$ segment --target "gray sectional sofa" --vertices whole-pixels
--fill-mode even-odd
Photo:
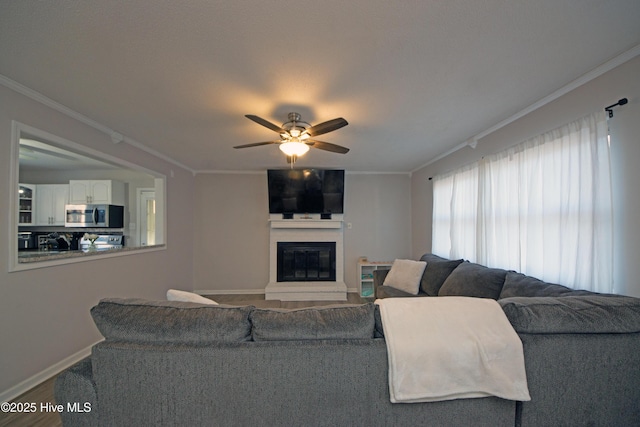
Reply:
[[[58,375],[54,393],[58,403],[90,402],[91,412],[78,413],[62,412],[64,426],[179,425],[254,426],[464,426],[531,426],[640,425],[640,299],[574,291],[518,274],[460,262],[452,268],[450,261],[428,256],[422,296],[441,293],[496,298],[523,342],[530,402],[515,402],[494,397],[405,404],[390,404],[387,349],[376,305],[330,306],[298,310],[258,309],[254,307],[212,306],[194,303],[124,299],[105,299],[92,309],[93,321],[106,339],[94,346],[91,356]],[[385,288],[383,271],[377,275],[379,297],[388,297],[397,292]]]
[[[491,268],[461,260],[450,260],[427,253],[420,259],[427,262],[418,294],[414,295],[383,285],[388,269],[373,272],[377,298],[405,297],[468,296],[496,299],[523,343],[527,378],[531,401],[517,403],[516,426],[640,426],[640,299],[616,295],[605,295],[548,283],[513,271]]]

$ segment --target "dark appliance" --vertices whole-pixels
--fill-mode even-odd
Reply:
[[[344,170],[314,169],[279,169],[267,171],[268,178],[269,212],[273,214],[295,214],[329,213],[340,214],[344,213]]]
[[[66,234],[60,234],[56,232],[46,235],[47,239],[46,246],[47,250],[69,250],[70,248],[69,242],[68,238]]]
[[[86,205],[66,205],[65,210],[65,227],[89,227],[94,228],[98,227],[107,228],[122,228],[124,224],[124,206],[110,205],[84,204]]]
[[[32,249],[36,248],[36,235],[31,232],[18,232],[18,250],[23,250]]]

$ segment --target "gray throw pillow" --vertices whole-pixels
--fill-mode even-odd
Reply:
[[[251,306],[237,307],[218,305],[207,305],[196,303],[172,301],[152,301],[141,299],[105,299],[91,309],[91,314],[99,331],[106,339],[145,343],[184,343],[205,344],[221,342],[251,341],[251,326],[248,315],[255,307]]]
[[[433,254],[425,254],[419,259],[422,261],[426,261],[427,265],[421,280],[420,289],[429,296],[438,296],[439,290],[447,278],[455,269],[459,265],[463,262],[463,259],[453,260],[446,259]]]
[[[595,293],[583,290],[573,290],[567,287],[561,285],[544,282],[536,278],[510,271],[506,275],[505,281],[500,295],[500,299],[514,297],[528,297],[549,296],[551,297],[566,296],[590,295]]]
[[[438,296],[462,296],[498,299],[502,289],[507,271],[502,269],[490,268],[478,264],[467,262],[463,262],[455,268],[445,281],[439,291]]]
[[[255,309],[250,316],[253,327],[253,341],[288,340],[329,339],[370,339],[374,338],[375,322],[375,308],[373,302],[361,305],[337,305],[290,310],[272,309]]]

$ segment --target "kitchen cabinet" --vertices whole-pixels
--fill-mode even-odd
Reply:
[[[71,180],[69,183],[69,204],[104,204],[125,205],[125,190],[123,182],[112,180]]]
[[[19,185],[18,216],[18,221],[19,225],[33,225],[35,222],[35,207],[36,185],[20,183]]]
[[[68,202],[69,190],[69,185],[65,184],[45,184],[43,185],[37,185],[36,200],[36,218],[35,225],[53,225],[64,226],[65,222],[65,206]]]

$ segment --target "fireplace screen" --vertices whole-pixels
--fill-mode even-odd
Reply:
[[[277,282],[306,281],[336,281],[336,246],[335,242],[277,242]]]

